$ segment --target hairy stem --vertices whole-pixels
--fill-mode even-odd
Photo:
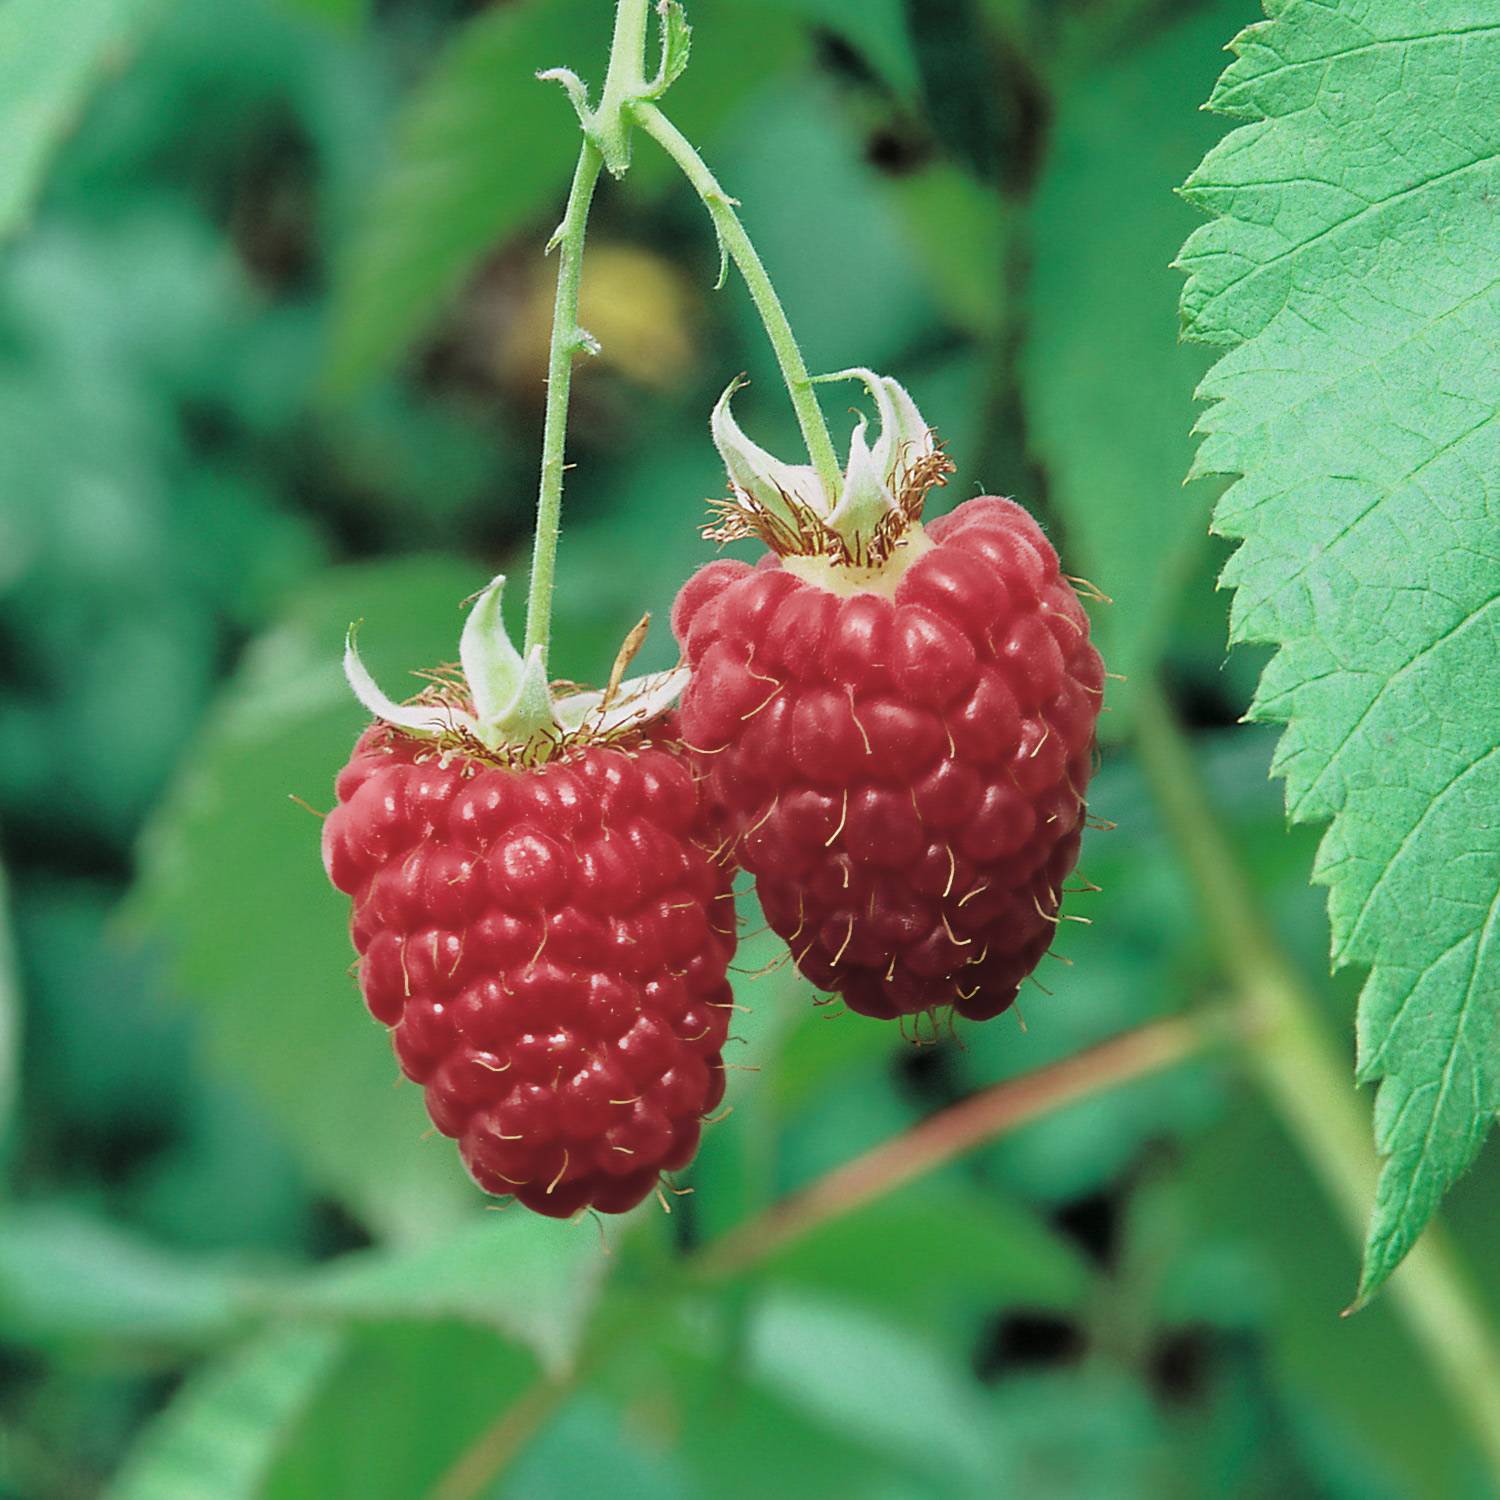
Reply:
[[[1207,930],[1215,935],[1223,964],[1244,995],[1253,1023],[1247,1064],[1359,1246],[1363,1244],[1378,1174],[1368,1113],[1360,1106],[1350,1064],[1330,1043],[1317,1018],[1317,1004],[1272,935],[1207,796],[1190,747],[1158,685],[1147,683],[1139,689],[1136,723],[1137,747],[1148,782],[1203,908]],[[1484,1311],[1444,1234],[1430,1227],[1392,1278],[1388,1288],[1394,1307],[1478,1441],[1496,1479],[1500,1481],[1500,1353]]]
[[[606,79],[596,114],[598,122],[606,129],[628,132],[628,121],[621,118],[629,101],[645,89],[644,64],[649,8],[649,0],[616,0],[615,19]]]
[[[540,483],[523,655],[539,647],[545,668],[549,643],[560,523],[566,437],[573,359],[578,352],[594,350],[591,338],[578,326],[578,304],[586,226],[606,146],[623,161],[627,158],[630,121],[625,105],[645,89],[644,66],[649,0],[617,0],[606,80],[598,108],[590,114],[581,102],[582,85],[572,79],[581,96],[574,102],[586,116],[585,132],[564,215],[549,247],[560,251],[548,369]]]
[[[684,137],[653,102],[638,99],[629,109],[636,120],[667,152],[695,189],[711,216],[722,247],[742,275],[769,338],[788,391],[814,468],[832,504],[837,501],[841,479],[835,451],[804,361],[789,322],[764,267],[729,198],[691,143]]]
[[[558,279],[549,357],[540,483],[523,655],[540,647],[544,666],[549,645],[565,459],[566,428],[574,355],[589,345],[577,321],[583,250],[588,214],[604,158],[592,139],[585,138],[574,175],[565,214],[555,238],[559,251]]]

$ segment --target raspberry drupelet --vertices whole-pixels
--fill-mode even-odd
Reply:
[[[691,675],[682,697],[680,724],[773,930],[786,941],[803,976],[865,1015],[890,1018],[946,1008],[977,1021],[1003,1012],[1052,943],[1064,880],[1076,865],[1105,674],[1085,614],[1045,535],[1021,506],[995,497],[974,498],[924,529],[919,520],[922,494],[946,466],[901,388],[886,381],[881,413],[894,450],[882,462],[888,504],[848,538],[813,511],[785,514],[752,491],[743,450],[759,455],[722,413],[717,430],[748,526],[774,548],[756,567],[724,559],[705,566],[679,593],[672,622]],[[792,498],[786,465],[773,479],[783,503]],[[857,432],[850,489],[863,446]]]

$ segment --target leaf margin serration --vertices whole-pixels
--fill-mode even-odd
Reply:
[[[1265,212],[1279,189],[1295,189],[1296,176],[1245,182],[1243,167],[1269,144],[1309,145],[1295,139],[1295,110],[1277,107],[1278,74],[1300,70],[1294,85],[1319,104],[1335,59],[1316,50],[1319,31],[1366,27],[1367,48],[1435,45],[1462,37],[1500,35],[1500,15],[1477,3],[1448,0],[1451,29],[1433,28],[1431,4],[1424,7],[1425,28],[1405,37],[1396,22],[1415,8],[1398,0],[1280,0],[1266,6],[1268,19],[1248,27],[1230,44],[1234,55],[1205,107],[1250,121],[1229,131],[1183,186],[1182,195],[1212,217],[1189,237],[1175,264],[1188,275],[1181,304],[1183,335],[1227,347],[1198,390],[1209,403],[1194,429],[1203,438],[1191,474],[1237,474],[1215,512],[1214,530],[1241,542],[1220,580],[1234,590],[1230,642],[1261,641],[1278,646],[1248,716],[1286,724],[1271,771],[1287,778],[1288,815],[1295,821],[1328,821],[1312,877],[1328,887],[1333,961],[1371,966],[1359,1005],[1359,1080],[1380,1080],[1375,1109],[1376,1147],[1386,1155],[1357,1297],[1365,1302],[1401,1260],[1444,1192],[1473,1160],[1500,1105],[1500,1052],[1495,997],[1475,996],[1485,959],[1500,971],[1500,850],[1492,829],[1475,822],[1492,844],[1480,891],[1491,895],[1474,930],[1471,972],[1446,1045],[1422,1031],[1421,1003],[1408,1015],[1430,978],[1463,944],[1452,944],[1417,974],[1404,973],[1399,957],[1409,948],[1409,933],[1382,933],[1365,920],[1377,892],[1435,807],[1474,769],[1495,758],[1500,725],[1480,723],[1478,743],[1489,747],[1431,799],[1351,917],[1347,896],[1354,890],[1350,871],[1361,857],[1359,829],[1350,808],[1366,789],[1348,785],[1340,758],[1395,681],[1416,660],[1474,627],[1498,642],[1494,616],[1500,606],[1500,557],[1479,558],[1490,571],[1477,604],[1382,681],[1340,747],[1324,758],[1298,702],[1310,695],[1305,660],[1312,633],[1298,638],[1286,620],[1286,601],[1263,577],[1278,539],[1257,533],[1257,511],[1284,498],[1263,484],[1267,441],[1289,407],[1244,428],[1247,385],[1273,366],[1277,342],[1262,338],[1292,302],[1266,313],[1247,296],[1235,307],[1236,285],[1263,264],[1244,256],[1241,274],[1230,258],[1245,245],[1237,226],[1267,231],[1272,217]],[[1495,421],[1500,372],[1479,366],[1475,372],[1492,376],[1477,406],[1484,415],[1454,446]],[[1490,170],[1500,152],[1500,127],[1495,128],[1491,150],[1454,170]],[[1353,523],[1359,526],[1414,479],[1414,469]],[[1419,1146],[1407,1139],[1408,1114],[1431,1114]],[[1333,642],[1327,649],[1329,678],[1350,675]],[[1427,1076],[1409,1077],[1412,1058],[1433,1052]],[[1311,596],[1320,556],[1312,554],[1302,566]],[[1491,279],[1474,297],[1500,301],[1500,280]],[[1265,222],[1235,219],[1257,192],[1251,206]],[[1296,368],[1284,372],[1291,391],[1303,398]],[[1426,192],[1439,180],[1418,178],[1407,191]],[[1379,218],[1395,197],[1365,205]],[[1337,372],[1308,404],[1342,383]],[[1461,601],[1444,599],[1428,579],[1430,596],[1457,609]],[[1423,333],[1449,315],[1449,308],[1417,328]],[[1463,43],[1457,43],[1457,79],[1464,77]],[[1332,467],[1324,477],[1334,486],[1343,476]],[[1457,24],[1467,10],[1480,24]],[[1372,369],[1388,355],[1387,349],[1369,359]],[[1317,613],[1309,597],[1304,625]],[[1285,254],[1294,259],[1305,246],[1294,244]],[[1344,224],[1336,219],[1328,233],[1335,237]],[[1444,1113],[1451,1091],[1459,1101]],[[1330,194],[1344,184],[1324,183]]]

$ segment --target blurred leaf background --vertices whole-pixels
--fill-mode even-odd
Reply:
[[[5,0],[0,7],[0,581],[0,1162],[0,1495],[20,1500],[642,1496],[1016,1497],[1020,1500],[1496,1500],[1495,1473],[1385,1301],[1341,1322],[1358,1271],[1354,1245],[1286,1130],[1230,1054],[1191,1064],[1064,1108],[732,1277],[679,1275],[698,1246],[953,1099],[1224,991],[1218,956],[1130,741],[1139,685],[1163,674],[1227,833],[1277,936],[1323,1001],[1330,1038],[1348,1054],[1356,975],[1329,979],[1323,900],[1307,885],[1315,836],[1287,827],[1267,770],[1274,733],[1240,724],[1261,660],[1227,649],[1209,483],[1182,486],[1204,353],[1177,343],[1175,252],[1196,216],[1172,193],[1222,130],[1199,110],[1252,3],[1151,0],[693,0],[694,57],[666,105],[736,197],[815,370],[870,364],[906,382],[959,468],[935,509],[987,490],[1017,495],[1113,604],[1094,611],[1114,683],[1092,809],[1116,828],[1091,834],[1081,869],[1100,886],[1015,1015],[915,1049],[875,1022],[817,1012],[764,937],[745,941],[733,1116],[710,1131],[686,1197],[598,1230],[486,1212],[358,1001],[342,902],[321,876],[316,816],[361,721],[337,666],[350,619],[381,681],[453,655],[463,599],[496,570],[523,575],[539,442],[551,268],[542,255],[578,145],[572,110],[534,71],[563,63],[600,82],[612,10],[603,0]],[[796,430],[744,289],[713,290],[718,255],[700,206],[645,140],[628,177],[603,188],[589,236],[581,319],[604,348],[576,379],[554,670],[598,681],[643,609],[655,617],[646,666],[673,660],[666,612],[686,572],[713,554],[697,531],[722,484],[705,417],[720,388],[748,371],[738,416],[771,449],[795,452]],[[1448,1203],[1448,1229],[1490,1315],[1500,1298],[1493,1148]]]

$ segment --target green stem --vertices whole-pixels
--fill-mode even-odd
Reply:
[[[540,647],[544,668],[549,644],[565,459],[565,442],[573,358],[580,349],[589,347],[577,320],[579,288],[587,218],[603,160],[599,147],[586,137],[580,152],[564,217],[555,237],[559,250],[558,279],[548,369],[541,474],[523,656]]]
[[[1158,685],[1149,682],[1137,690],[1136,735],[1142,766],[1174,843],[1188,869],[1222,961],[1244,996],[1254,1019],[1247,1060],[1253,1074],[1348,1227],[1357,1246],[1363,1244],[1378,1175],[1369,1118],[1360,1105],[1349,1062],[1331,1045],[1319,1020],[1316,1000],[1281,952],[1208,799],[1190,747]],[[1500,1355],[1483,1309],[1446,1237],[1431,1226],[1392,1278],[1388,1288],[1394,1307],[1483,1449],[1495,1479],[1500,1483]]]
[[[741,273],[770,340],[800,426],[809,457],[831,503],[836,503],[842,482],[836,454],[807,369],[786,314],[754,246],[734,210],[734,201],[725,193],[695,148],[650,100],[638,99],[628,107],[636,122],[661,145],[690,182],[710,213],[722,246]]]
[[[594,130],[606,133],[617,145],[622,162],[627,157],[630,124],[628,105],[647,90],[644,67],[649,5],[648,0],[617,0],[615,20],[606,80],[593,120]]]
[[[559,251],[558,278],[549,356],[540,483],[523,655],[539,647],[546,668],[560,526],[566,436],[573,358],[594,345],[578,324],[578,302],[587,220],[607,146],[624,158],[628,151],[630,120],[623,106],[645,89],[644,64],[649,0],[618,0],[606,78],[598,109],[590,115],[563,218],[551,242]]]
[[[551,75],[566,83],[584,124],[585,135],[563,219],[552,242],[559,248],[558,280],[548,367],[541,475],[523,655],[540,648],[545,668],[549,642],[565,463],[565,443],[573,357],[593,345],[576,320],[587,219],[599,173],[606,161],[617,174],[626,168],[632,124],[638,124],[663,146],[708,207],[723,247],[744,278],[775,353],[814,468],[832,504],[838,500],[841,478],[836,454],[807,369],[785,313],[761,261],[729,199],[690,142],[670,123],[648,96],[655,85],[644,76],[649,0],[617,0],[608,71],[598,107],[589,111],[580,81],[565,71]]]

